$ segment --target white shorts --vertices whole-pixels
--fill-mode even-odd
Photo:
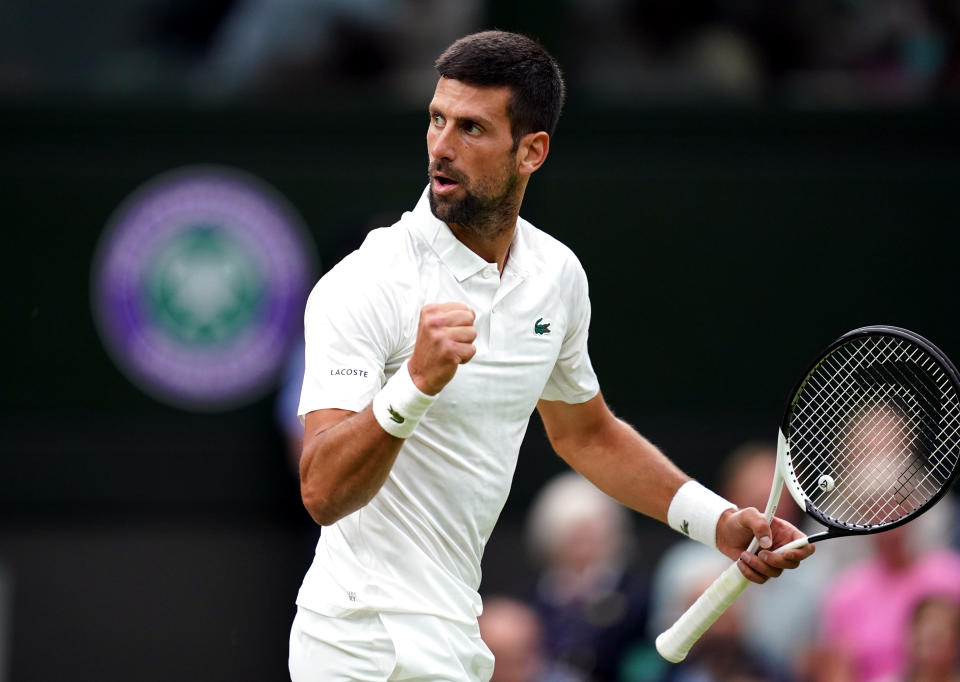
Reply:
[[[481,639],[478,626],[467,626],[442,618],[417,614],[384,614],[368,611],[361,611],[346,617],[327,617],[299,606],[290,634],[289,667],[292,682],[398,682],[402,681],[487,682],[493,674],[494,657]]]

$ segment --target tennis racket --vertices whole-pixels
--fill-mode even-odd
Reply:
[[[929,341],[908,330],[886,326],[871,326],[850,331],[834,342],[813,362],[791,394],[779,428],[776,472],[765,512],[768,521],[774,516],[784,483],[798,506],[827,529],[780,547],[778,552],[831,538],[880,532],[902,525],[924,513],[944,495],[960,473],[960,382],[953,363]],[[673,625],[656,639],[657,652],[670,662],[682,662],[691,647],[749,584],[734,562]],[[755,538],[747,551],[756,552],[759,544]]]

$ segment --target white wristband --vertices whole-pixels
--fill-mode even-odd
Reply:
[[[424,393],[415,385],[409,373],[407,361],[404,361],[398,370],[386,383],[378,394],[374,397],[372,405],[373,413],[378,422],[385,431],[399,438],[409,437],[427,410],[437,400],[437,395],[432,396]]]
[[[692,479],[681,486],[673,498],[668,509],[667,517],[668,525],[691,538],[716,549],[716,531],[718,522],[722,514],[728,509],[738,509],[735,505],[716,494]]]

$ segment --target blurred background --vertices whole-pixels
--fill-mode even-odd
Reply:
[[[608,402],[691,474],[716,487],[729,454],[746,442],[771,443],[787,392],[820,348],[852,327],[880,323],[912,328],[960,359],[960,324],[955,320],[960,174],[960,3],[956,0],[562,0],[97,0],[81,3],[10,0],[0,4],[0,194],[4,324],[0,437],[0,680],[285,680],[286,649],[294,599],[318,532],[300,506],[295,467],[303,300],[316,278],[359,244],[370,228],[390,224],[414,205],[425,183],[425,109],[435,84],[434,57],[461,34],[494,27],[524,32],[542,41],[565,68],[570,96],[547,163],[530,185],[522,214],[575,249],[589,274],[593,307],[591,354]],[[534,416],[518,465],[514,490],[485,556],[483,591],[510,625],[533,623],[530,648],[545,647],[547,663],[500,679],[693,680],[658,666],[650,651],[647,623],[658,559],[680,537],[646,519],[629,517],[614,524],[630,541],[602,544],[603,529],[585,527],[618,585],[587,599],[583,581],[559,602],[544,596],[550,555],[531,505],[545,483],[563,470]],[[777,679],[813,679],[803,662],[780,658]],[[711,679],[772,679],[762,670],[732,672],[717,663]],[[934,545],[954,542],[950,511]],[[819,595],[832,577],[811,571]]]

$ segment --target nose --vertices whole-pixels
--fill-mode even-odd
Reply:
[[[440,128],[431,125],[427,135],[428,149],[430,156],[434,159],[444,159],[450,161],[454,160],[456,154],[453,142],[453,126],[447,125]]]

